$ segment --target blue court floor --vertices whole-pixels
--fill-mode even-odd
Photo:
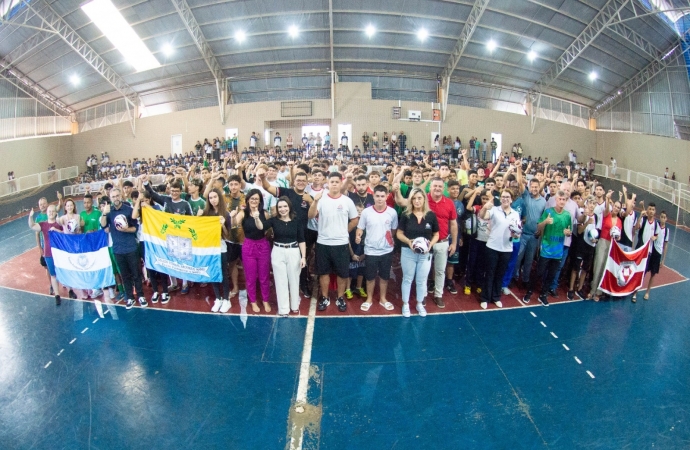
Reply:
[[[579,302],[472,313],[402,317],[316,317],[308,366],[301,365],[309,319],[195,314],[122,307],[67,300],[56,308],[53,298],[0,287],[0,449],[281,449],[295,447],[329,449],[551,449],[690,448],[690,302],[690,283],[684,282],[653,289],[650,301]],[[23,219],[0,226],[0,262],[6,261],[36,245]],[[666,264],[690,278],[690,235],[674,230]],[[296,427],[295,403],[304,366],[308,368],[306,426]]]

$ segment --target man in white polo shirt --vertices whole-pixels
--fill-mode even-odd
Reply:
[[[344,295],[349,274],[350,255],[349,248],[349,232],[356,227],[358,219],[358,212],[352,200],[347,196],[341,194],[342,184],[342,177],[340,173],[334,172],[328,176],[328,194],[318,193],[309,208],[308,217],[312,219],[318,216],[318,237],[316,243],[316,270],[319,280],[322,296],[318,304],[318,311],[324,311],[330,304],[329,294],[330,274],[334,272],[337,276],[337,297],[336,304],[340,312],[344,312],[346,308]]]
[[[374,189],[374,205],[363,210],[358,223],[355,242],[360,245],[364,237],[364,253],[366,257],[365,275],[367,286],[368,297],[361,307],[362,311],[368,311],[372,305],[376,279],[378,275],[380,294],[379,303],[387,310],[393,310],[393,306],[386,298],[388,281],[390,276],[394,246],[393,236],[398,225],[397,213],[394,209],[387,206],[388,189],[382,185],[376,185]]]

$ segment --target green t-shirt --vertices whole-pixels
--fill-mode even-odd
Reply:
[[[44,222],[48,220],[47,214],[45,213],[40,213],[35,216],[34,223],[39,223]],[[43,234],[44,233],[39,232],[39,240],[41,248],[43,248],[44,247]]]
[[[101,228],[100,224],[100,220],[101,212],[93,208],[90,214],[85,211],[80,212],[80,218],[84,223],[82,230],[85,233],[97,231]]]
[[[563,255],[565,235],[564,230],[572,226],[572,221],[570,213],[564,209],[559,215],[554,208],[548,208],[543,212],[539,222],[545,221],[550,213],[554,223],[545,226],[543,234],[540,253],[541,257],[552,259],[561,259]]]
[[[206,202],[203,197],[199,197],[197,200],[193,200],[190,196],[187,200],[190,205],[192,209],[192,213],[196,216],[199,210],[203,210],[206,206]]]

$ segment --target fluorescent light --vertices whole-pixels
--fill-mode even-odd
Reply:
[[[367,26],[365,30],[366,35],[370,38],[376,33],[376,30],[374,26],[370,24],[370,25]]]
[[[240,30],[237,30],[235,34],[235,40],[240,43],[241,43],[246,39],[246,35],[244,31]]]
[[[138,72],[160,67],[160,64],[136,33],[113,4],[110,0],[93,0],[81,6],[84,12],[101,31],[130,64],[132,64]]]
[[[166,57],[167,56],[171,56],[174,52],[174,48],[169,44],[165,44],[162,49],[162,50]]]
[[[495,41],[493,40],[489,40],[486,45],[487,45],[487,49],[491,52],[496,49],[497,45]]]
[[[532,51],[531,50],[528,54],[528,58],[530,61],[534,61],[537,57],[537,56],[536,52]]]
[[[70,82],[75,85],[79,85],[80,83],[80,77],[77,75],[72,75],[70,78]]]
[[[417,36],[420,41],[425,41],[428,36],[428,32],[425,28],[421,28],[417,33]]]
[[[293,25],[289,27],[288,32],[290,36],[290,37],[294,38],[298,36],[299,32],[299,31],[298,27]]]
[[[588,76],[591,81],[592,81],[596,80],[598,76],[596,72],[594,71],[592,71]]]

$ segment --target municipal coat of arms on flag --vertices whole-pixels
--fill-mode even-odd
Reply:
[[[145,247],[145,264],[147,268],[181,279],[194,282],[222,282],[221,261],[221,228],[219,218],[211,216],[204,217],[175,215],[159,211],[145,206],[142,210],[142,230],[141,237]]]
[[[57,280],[64,285],[77,289],[102,289],[116,284],[108,249],[108,235],[104,230],[83,234],[67,234],[52,230],[50,230],[50,239]]]
[[[651,247],[651,240],[644,246],[636,250],[629,252],[625,252],[614,239],[611,244],[609,254],[602,279],[598,289],[612,296],[627,296],[642,288],[647,266],[647,262]]]

